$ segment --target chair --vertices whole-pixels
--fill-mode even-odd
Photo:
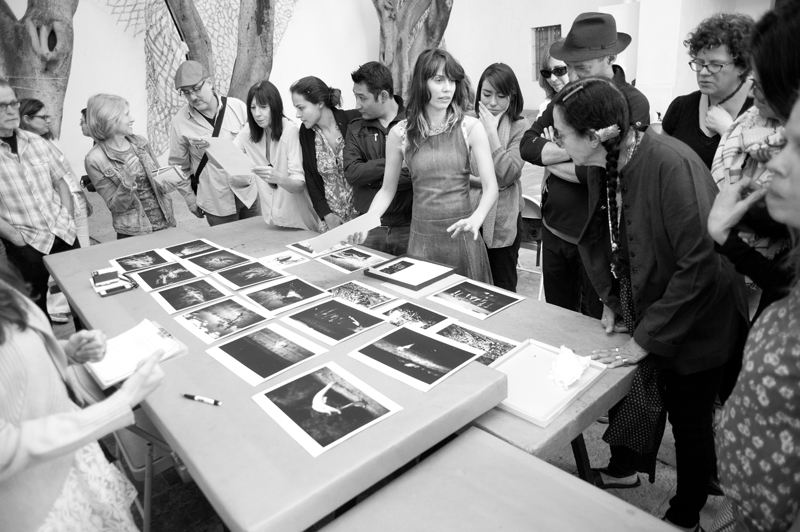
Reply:
[[[522,210],[522,221],[521,248],[532,250],[536,250],[536,266],[539,267],[541,263],[542,225],[542,219],[541,208],[534,198],[523,194],[522,197],[524,202]],[[519,267],[520,270],[540,275],[540,281],[538,299],[542,300],[544,296],[542,272]]]

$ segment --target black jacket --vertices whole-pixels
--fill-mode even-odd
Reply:
[[[323,180],[318,171],[315,144],[315,132],[306,128],[302,123],[299,129],[299,137],[303,159],[303,167],[306,180],[306,184],[312,204],[318,216],[322,219],[328,214],[332,212],[326,200]],[[354,110],[345,111],[340,109],[333,109],[334,118],[343,138],[346,139],[348,122],[361,115],[358,111]]]
[[[353,120],[349,123],[344,152],[345,177],[354,190],[355,209],[362,214],[367,212],[375,196],[383,183],[386,152],[386,138],[390,129],[405,118],[405,110],[402,98],[395,96],[395,100],[398,104],[398,112],[385,129],[377,119],[365,120],[360,117]],[[396,194],[380,221],[383,226],[394,226],[408,224],[411,220],[413,194],[411,183],[410,174],[407,168],[402,168]]]

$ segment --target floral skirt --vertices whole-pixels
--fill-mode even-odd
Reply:
[[[139,532],[130,514],[130,507],[136,496],[136,490],[124,475],[114,466],[108,463],[96,441],[76,451],[73,464],[59,496],[55,502],[39,532],[103,532],[108,531]]]

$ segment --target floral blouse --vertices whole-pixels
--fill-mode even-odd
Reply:
[[[340,137],[335,147],[331,147],[327,139],[318,126],[314,126],[315,136],[315,146],[318,170],[323,180],[326,200],[332,212],[344,222],[348,222],[357,216],[354,205],[353,189],[344,176],[343,154],[344,144],[344,139]],[[323,220],[320,225],[323,232],[328,229],[327,225]]]

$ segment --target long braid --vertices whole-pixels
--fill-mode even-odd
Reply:
[[[607,146],[606,165],[604,178],[607,191],[607,198],[609,210],[608,214],[609,218],[612,240],[612,242],[620,242],[619,225],[619,207],[617,203],[617,192],[619,176],[618,167],[618,161],[620,150],[620,143],[618,139],[614,139],[613,146]]]

